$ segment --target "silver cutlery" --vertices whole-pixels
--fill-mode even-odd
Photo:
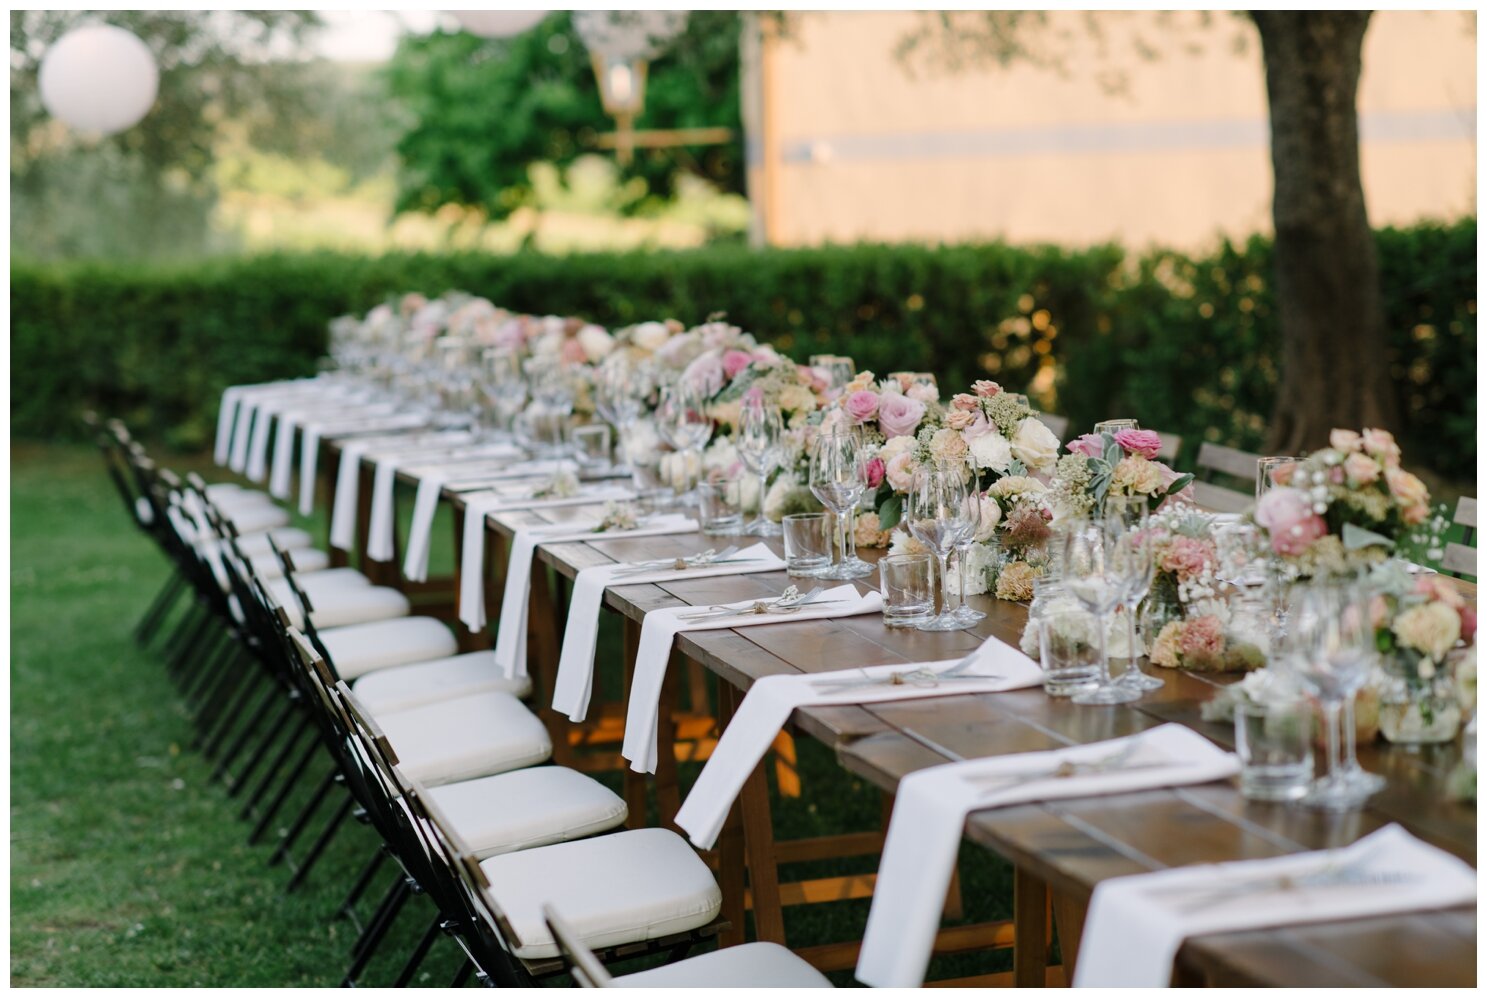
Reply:
[[[1152,889],[1145,892],[1152,896],[1188,895],[1187,900],[1180,902],[1175,909],[1178,913],[1187,914],[1239,899],[1308,889],[1392,885],[1416,882],[1420,879],[1417,875],[1391,871],[1368,871],[1366,860],[1360,859],[1343,866],[1333,862],[1299,873],[1274,875],[1225,885],[1197,884]]]
[[[718,564],[745,562],[755,560],[751,558],[731,558],[740,549],[735,545],[727,548],[720,552],[710,549],[695,555],[626,563],[616,569],[615,576],[622,576],[656,571],[665,569],[682,570],[705,567]]]
[[[896,671],[884,676],[876,677],[868,676],[864,668],[862,678],[838,679],[824,679],[812,682],[811,686],[823,692],[839,692],[855,688],[881,686],[911,685],[926,688],[934,688],[941,680],[974,681],[995,681],[1004,678],[999,675],[964,675],[965,671],[976,662],[980,652],[979,648],[946,668],[937,671],[922,667],[910,670]]]
[[[1044,768],[1037,771],[1009,776],[997,774],[987,774],[965,777],[970,782],[995,784],[983,790],[985,795],[992,796],[1024,785],[1049,780],[1056,781],[1073,777],[1095,775],[1111,772],[1127,772],[1172,766],[1174,761],[1167,759],[1134,764],[1129,763],[1140,746],[1135,741],[1125,748],[1102,758],[1088,761],[1065,760],[1054,766]]]
[[[848,601],[842,600],[819,600],[815,599],[823,590],[817,586],[801,596],[795,586],[790,586],[779,597],[767,600],[757,600],[748,606],[740,607],[725,605],[716,605],[695,612],[679,615],[679,619],[685,622],[715,619],[731,616],[741,616],[771,614],[787,614],[796,612],[808,606],[820,606]]]

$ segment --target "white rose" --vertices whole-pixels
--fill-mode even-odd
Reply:
[[[916,439],[911,436],[897,436],[888,439],[880,449],[877,456],[882,459],[885,465],[896,457],[916,446]]]
[[[706,472],[725,471],[739,462],[737,450],[731,438],[719,438],[712,442],[704,452],[703,468]]]
[[[771,521],[778,522],[782,519],[785,508],[793,493],[800,487],[791,474],[780,474],[770,486],[766,494],[764,506],[764,516]]]
[[[639,324],[634,329],[632,334],[635,345],[645,350],[654,352],[667,342],[671,334],[667,326],[661,322],[652,321]]]
[[[964,595],[981,595],[990,590],[998,555],[996,551],[984,544],[978,544],[971,547],[966,556],[966,586]],[[952,569],[947,580],[947,586],[951,592],[960,594],[959,571]]]
[[[1058,457],[1059,441],[1049,429],[1035,417],[1026,417],[1019,423],[1011,441],[1011,453],[1031,471],[1044,471],[1052,469]]]
[[[982,434],[970,443],[970,452],[972,460],[977,468],[1004,473],[1009,470],[1014,451],[1012,446],[1000,433],[993,431]]]
[[[590,362],[596,362],[608,355],[614,348],[614,341],[611,335],[601,327],[591,324],[581,328],[577,335],[577,339],[585,354]]]
[[[993,538],[996,528],[1002,517],[1002,513],[999,503],[991,497],[982,497],[978,504],[979,520],[974,539],[978,542],[983,544]]]

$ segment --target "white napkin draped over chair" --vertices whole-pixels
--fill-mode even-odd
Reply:
[[[1476,903],[1475,869],[1456,857],[1419,840],[1397,825],[1389,825],[1341,849],[1293,854],[1275,858],[1186,867],[1105,880],[1095,888],[1086,919],[1073,982],[1076,987],[1166,987],[1170,982],[1174,960],[1184,940],[1191,936],[1434,909]]]
[[[610,587],[665,582],[785,570],[787,564],[762,542],[730,555],[723,563],[679,570],[673,567],[664,567],[653,571],[637,572],[623,563],[585,568],[578,573],[574,583],[554,688],[552,708],[578,722],[585,720],[591,697],[596,644],[604,593]]]
[[[999,692],[1037,686],[1043,681],[1040,666],[1019,650],[990,637],[977,650],[973,663],[952,677],[934,680],[932,685],[894,684],[891,679],[910,671],[942,672],[958,666],[957,660],[878,666],[834,672],[767,676],[755,681],[725,730],[675,819],[697,848],[712,849],[738,793],[797,707],[866,704],[944,696]]]
[[[923,982],[967,816],[974,811],[1028,802],[1119,793],[1221,780],[1238,773],[1239,759],[1183,725],[1168,723],[1132,736],[1044,752],[1021,753],[953,763],[916,772],[900,780],[855,976],[872,987],[917,987]],[[1124,757],[1121,767],[1061,777],[1053,771],[1062,764],[1096,766],[1117,756]],[[1009,781],[1005,789],[997,789],[998,778]]]
[[[683,606],[650,611],[644,618],[628,700],[621,754],[631,762],[631,768],[637,772],[654,773],[656,769],[660,695],[675,637],[679,632],[713,629],[724,629],[834,618],[881,612],[882,598],[876,590],[861,596],[854,585],[846,584],[820,593],[816,600],[823,604],[817,608],[807,605],[789,614],[754,614],[722,616],[696,621],[683,621],[680,616],[697,612],[699,607]],[[743,610],[755,601],[742,601],[731,605]]]

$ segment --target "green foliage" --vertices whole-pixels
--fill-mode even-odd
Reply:
[[[394,292],[462,288],[519,311],[581,315],[612,327],[664,316],[695,324],[717,311],[797,358],[832,352],[854,356],[862,370],[933,370],[947,390],[962,389],[983,376],[1030,394],[1039,407],[1067,414],[1076,433],[1107,417],[1126,416],[1187,439],[1182,465],[1189,467],[1202,438],[1255,450],[1260,444],[1275,393],[1279,336],[1271,300],[1269,243],[1258,238],[1241,247],[1226,244],[1203,258],[1157,250],[1131,259],[1115,246],[1073,251],[1053,247],[868,245],[763,252],[728,246],[681,252],[575,255],[273,255],[169,268],[13,265],[12,273],[13,432],[42,438],[74,432],[74,414],[88,405],[193,447],[209,440],[221,387],[313,372],[330,316],[364,311]],[[1406,421],[1402,435],[1411,462],[1460,479],[1475,468],[1475,220],[1377,233],[1393,349],[1386,361],[1397,374]]]
[[[537,161],[564,165],[594,148],[595,137],[615,127],[603,110],[589,55],[573,30],[568,12],[557,12],[530,31],[508,39],[484,39],[462,31],[404,37],[386,71],[388,86],[411,120],[397,147],[403,167],[397,209],[431,212],[446,204],[477,207],[498,219],[533,199],[528,167]],[[731,127],[740,136],[738,58],[739,17],[735,12],[693,11],[686,30],[650,68],[645,109],[636,128]],[[638,151],[628,175],[644,180],[642,191],[670,195],[678,172],[700,175],[725,191],[743,190],[742,140],[727,145]]]

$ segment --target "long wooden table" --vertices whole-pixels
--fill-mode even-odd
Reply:
[[[1445,777],[1461,758],[1460,739],[1454,744],[1413,749],[1379,744],[1359,746],[1363,766],[1388,777],[1388,787],[1358,812],[1336,815],[1247,800],[1229,783],[998,808],[971,815],[965,834],[1014,864],[1019,933],[1014,978],[1018,984],[1041,985],[1045,979],[1045,905],[1051,892],[1066,969],[1074,964],[1085,905],[1095,885],[1105,878],[1182,865],[1264,857],[1347,844],[1390,821],[1475,864],[1476,807],[1445,799]],[[1170,721],[1181,722],[1229,748],[1233,728],[1201,721],[1198,708],[1226,678],[1159,670],[1168,684],[1134,704],[1083,708],[1035,690],[796,710],[791,726],[833,748],[843,766],[891,794],[905,774],[950,760],[1047,749],[1117,737]],[[1177,957],[1174,982],[1225,985],[1474,986],[1477,924],[1474,909],[1465,906],[1433,912],[1190,938]],[[719,676],[724,719],[755,680],[766,675],[955,658],[991,635],[1016,646],[1027,614],[1021,605],[978,596],[972,602],[988,616],[971,630],[943,633],[887,629],[877,615],[681,633],[676,651]],[[790,580],[781,572],[610,588],[604,605],[627,619],[628,655],[640,622],[649,610],[681,604],[707,605],[778,593]],[[548,565],[566,580],[588,565],[697,553],[717,541],[696,534],[542,545],[533,576],[540,587]],[[534,589],[532,654],[539,690],[549,689],[565,600],[545,604]],[[594,515],[590,507],[499,515],[488,522],[501,569],[506,541],[520,524],[560,522]],[[675,813],[675,786],[657,788],[663,816]],[[762,772],[743,795],[745,809],[763,791]],[[742,885],[722,876],[725,893]],[[665,784],[667,751],[658,779]],[[488,599],[500,591],[487,581]]]

